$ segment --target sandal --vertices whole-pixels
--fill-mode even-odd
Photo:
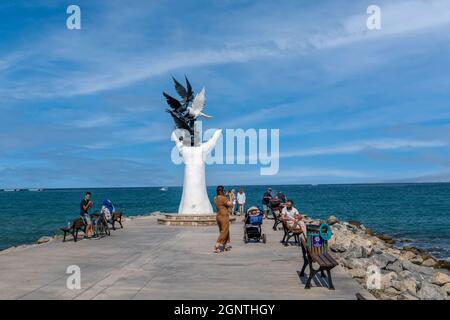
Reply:
[[[224,250],[220,247],[215,247],[213,251],[214,253],[218,254],[223,252]]]

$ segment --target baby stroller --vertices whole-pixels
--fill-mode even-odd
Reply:
[[[96,237],[102,237],[107,235],[109,236],[110,235],[110,231],[108,223],[111,223],[112,216],[112,212],[114,212],[114,207],[112,203],[109,199],[108,199],[103,200],[103,201],[101,210],[99,214],[96,214],[92,215],[93,219],[93,221],[94,233]]]
[[[247,211],[244,224],[244,243],[248,243],[252,239],[258,242],[263,241],[263,243],[266,243],[266,235],[262,234],[262,230],[263,216],[262,212],[259,208],[255,207],[250,207]]]

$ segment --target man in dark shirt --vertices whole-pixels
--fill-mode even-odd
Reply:
[[[277,194],[278,199],[282,202],[280,203],[284,203],[283,204],[287,202],[287,198],[285,194],[283,194],[280,190]]]
[[[269,187],[265,193],[264,193],[262,201],[263,209],[264,213],[264,217],[266,218],[268,217],[268,213],[270,209],[270,201],[272,198],[272,189],[270,188]]]
[[[80,215],[82,218],[86,226],[86,230],[85,234],[87,237],[92,236],[94,232],[90,216],[89,215],[88,210],[93,207],[93,203],[91,199],[91,192],[86,192],[86,193],[83,200],[81,201],[80,206]]]

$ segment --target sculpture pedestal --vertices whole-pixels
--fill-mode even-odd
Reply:
[[[158,224],[177,226],[212,226],[217,224],[216,219],[216,214],[206,214],[201,215],[199,214],[195,215],[191,214],[164,214],[164,217],[158,218]],[[237,217],[230,217],[230,223],[234,223]]]

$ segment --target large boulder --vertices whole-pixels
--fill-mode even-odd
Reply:
[[[398,290],[394,287],[389,287],[384,290],[385,293],[392,296],[396,296],[400,294],[402,292]]]
[[[422,262],[422,266],[428,267],[432,267],[436,266],[438,262],[434,259],[430,257],[429,258],[425,260]]]
[[[408,251],[410,251],[416,254],[417,255],[425,255],[427,254],[426,250],[414,247],[415,246],[405,246],[404,245],[403,250]]]
[[[356,269],[352,269],[349,271],[352,277],[355,278],[365,279],[367,275],[367,271],[365,269],[361,268],[354,268]]]
[[[342,259],[342,263],[344,266],[345,267],[349,269],[356,269],[360,268],[366,270],[367,268],[370,264],[369,259],[365,258],[356,258],[349,257]]]
[[[366,239],[359,238],[356,238],[352,239],[346,253],[346,257],[359,258],[366,258],[372,255],[373,249],[373,245],[371,241]]]
[[[450,295],[450,283],[446,283],[442,288],[447,294],[448,295]]]
[[[332,225],[333,225],[339,222],[339,220],[333,215],[331,215],[331,217],[330,215],[326,221],[327,224]]]
[[[386,269],[387,270],[393,271],[397,273],[399,273],[403,271],[403,264],[401,260],[396,260],[395,262],[387,264]]]
[[[400,256],[402,259],[411,261],[412,259],[416,258],[416,254],[410,251],[402,251]]]
[[[361,222],[354,220],[350,220],[349,219],[348,224],[355,226],[355,227],[360,228],[362,224]]]
[[[406,278],[408,279],[397,280],[393,280],[392,282],[392,286],[396,289],[402,292],[407,292],[412,295],[416,296],[417,295],[417,291],[420,285],[420,282],[413,278]]]
[[[423,263],[423,259],[422,256],[418,255],[417,254],[414,258],[410,259],[411,262],[415,264],[420,265]]]
[[[419,298],[406,292],[405,292],[401,294],[396,298],[399,300],[419,300]]]
[[[381,282],[380,280],[382,290],[385,290],[390,287],[394,287],[393,286],[395,282],[398,278],[397,274],[394,272],[388,272],[390,273],[382,274],[381,277]]]
[[[390,236],[385,234],[384,234],[377,235],[378,238],[386,243],[390,244],[394,244],[395,242],[395,240]]]
[[[439,260],[437,266],[436,264],[435,268],[443,269],[447,269],[446,270],[450,271],[450,261],[444,260]]]
[[[414,273],[415,272],[423,274],[431,277],[435,272],[435,269],[418,265],[415,264],[409,261],[403,261],[402,264],[404,269],[408,270]]]
[[[331,243],[329,247],[331,251],[338,253],[342,253],[346,251],[348,249],[341,243]]]
[[[380,254],[375,254],[370,258],[372,262],[372,263],[376,265],[382,269],[386,268],[387,265],[395,262],[397,259],[396,257],[388,253],[382,253]]]
[[[404,270],[398,273],[400,279],[402,280],[413,279],[420,284],[420,282],[424,279],[422,275],[421,274],[416,272],[412,272],[408,270]]]
[[[450,283],[450,276],[441,272],[438,272],[433,275],[431,280],[433,284],[435,284],[441,286],[446,285],[444,284]]]
[[[328,243],[331,250],[335,252],[343,252],[347,251],[350,246],[351,241],[354,237],[354,235],[349,233],[347,230],[343,231],[338,229],[339,228],[336,227],[341,226],[337,224],[332,227],[333,232],[333,236],[331,238]]]
[[[445,291],[440,287],[436,285],[430,283],[426,281],[423,281],[420,289],[418,292],[418,297],[422,300],[442,300],[446,299],[447,295]]]

